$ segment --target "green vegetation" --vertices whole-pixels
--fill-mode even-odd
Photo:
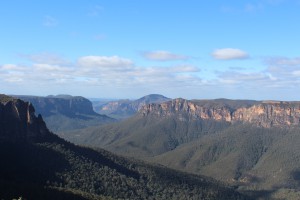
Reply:
[[[0,103],[3,103],[4,104],[12,100],[14,100],[14,98],[3,94],[0,94]]]
[[[74,199],[78,200],[89,199],[200,199],[248,199],[247,196],[243,195],[215,180],[202,176],[197,176],[173,170],[160,166],[151,165],[138,161],[128,159],[121,157],[100,149],[96,150],[78,146],[68,142],[49,132],[41,116],[36,117],[34,114],[34,109],[29,103],[18,100],[6,104],[0,103],[0,158],[1,162],[0,169],[0,199]]]
[[[247,199],[247,197],[236,192],[233,188],[256,199],[298,199],[299,195],[300,175],[300,134],[300,128],[296,127],[282,128],[264,128],[244,123],[230,123],[222,121],[195,119],[187,113],[181,112],[161,117],[154,115],[143,116],[138,114],[122,122],[73,131],[59,133],[65,138],[76,143],[98,147],[102,147],[119,154],[139,158],[156,163],[151,165],[134,159],[121,157],[100,149],[96,150],[73,145],[48,132],[41,118],[36,119],[32,116],[30,125],[26,120],[27,105],[19,101],[15,104],[3,104],[2,108],[7,107],[0,116],[2,120],[2,126],[0,130],[0,158],[3,162],[0,167],[0,198],[9,199],[23,197],[30,199]],[[215,100],[210,102],[205,100],[196,102],[209,108],[213,108],[225,102],[230,108],[235,109],[236,101],[226,100]],[[250,106],[257,101],[237,101],[244,106]],[[67,115],[56,119],[64,123],[68,123]],[[225,185],[208,177],[208,176],[229,184],[231,188]],[[9,97],[2,96],[3,102],[11,101]],[[11,115],[10,111],[14,111],[18,110],[17,115]],[[76,119],[77,125],[80,126],[80,120]],[[181,171],[189,172],[194,174],[188,174]],[[172,170],[161,165],[173,168]]]
[[[241,191],[250,192],[252,196],[273,198],[282,196],[283,194],[295,196],[299,185],[300,177],[299,173],[300,159],[300,141],[299,128],[260,128],[250,124],[231,123],[202,120],[192,120],[182,114],[179,116],[174,116],[158,118],[150,116],[144,117],[136,116],[119,123],[107,125],[99,127],[92,127],[84,130],[65,133],[64,137],[76,143],[101,147],[119,154],[134,157],[161,164],[178,170],[182,170],[191,173],[208,176],[228,183],[237,188]]]
[[[13,143],[1,141],[0,148],[0,159],[2,160],[0,168],[0,199],[10,199],[21,196],[27,199],[97,199],[105,198],[122,199],[248,199],[233,190],[211,179],[205,177],[192,175],[162,167],[146,164],[139,161],[131,160],[116,156],[103,150],[93,150],[88,148],[80,147],[74,145],[66,142],[54,136],[51,140],[37,143]]]
[[[58,113],[45,117],[44,118],[45,121],[50,130],[58,134],[59,134],[64,131],[81,129],[92,126],[101,125],[115,121],[113,119],[109,118],[108,119],[97,116],[85,115],[78,115],[75,117],[69,117],[65,115]]]
[[[261,103],[261,101],[249,100],[234,100],[221,98],[221,99],[203,100],[192,100],[192,102],[200,106],[202,106],[206,108],[213,108],[225,106],[230,108],[231,110],[235,110],[238,108],[244,107],[247,108],[253,106],[253,105]]]
[[[218,122],[211,120],[178,120],[178,116],[160,119],[151,116],[146,118],[137,115],[121,122],[97,127],[90,127],[86,129],[79,130],[68,132],[64,132],[61,136],[70,141],[79,144],[89,145],[97,147],[104,147],[112,151],[125,154],[128,156],[139,157],[139,158],[159,155],[174,149],[178,146],[185,143],[190,142],[207,134],[215,133],[220,131],[224,128],[230,126],[230,124],[226,122]]]

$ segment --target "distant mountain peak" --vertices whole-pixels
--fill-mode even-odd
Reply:
[[[44,98],[51,98],[66,99],[66,100],[73,99],[80,99],[84,100],[87,98],[80,96],[74,96],[66,94],[60,94],[56,95],[49,95]]]
[[[98,108],[95,108],[100,112],[98,113],[111,115],[113,117],[126,118],[131,116],[137,113],[141,108],[143,106],[147,104],[154,103],[159,103],[171,100],[171,99],[159,94],[150,94],[145,96],[144,96],[136,100],[124,100],[112,101],[102,105]]]
[[[170,99],[160,94],[150,94],[145,96],[144,96],[138,99],[138,100],[141,99],[156,99],[161,98]]]

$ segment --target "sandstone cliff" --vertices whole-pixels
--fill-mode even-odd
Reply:
[[[296,126],[300,125],[300,102],[265,101],[257,101],[221,100],[223,99],[215,100],[196,100],[174,99],[174,100],[158,104],[150,104],[143,106],[138,113],[143,116],[154,115],[162,117],[167,117],[173,115],[178,115],[179,119],[183,120],[194,119],[210,119],[219,121],[236,122],[248,122],[262,127],[283,126]]]
[[[21,100],[12,98],[4,95],[0,95],[0,140],[10,140],[15,142],[22,141],[35,141],[40,140],[51,134],[47,128],[40,114],[37,118],[34,108],[30,103]]]

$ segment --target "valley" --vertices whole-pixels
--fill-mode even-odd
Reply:
[[[61,136],[70,141],[80,144],[97,147],[101,147],[124,156],[137,158],[161,164],[165,166],[191,173],[209,176],[227,183],[238,188],[242,191],[268,191],[279,196],[283,193],[294,193],[297,197],[298,179],[295,175],[300,165],[300,152],[298,147],[299,135],[299,102],[252,101],[248,100],[230,100],[226,99],[206,100],[195,100],[176,99],[166,102],[149,104],[142,107],[137,114],[132,117],[116,123],[69,132],[64,132]]]
[[[74,195],[78,198],[100,198],[110,196],[110,198],[130,197],[134,199],[140,195],[149,195],[149,190],[157,199],[162,198],[161,193],[156,193],[156,188],[147,189],[148,192],[137,192],[133,184],[142,184],[139,180],[122,183],[127,177],[131,180],[135,176],[145,176],[144,181],[155,176],[161,181],[160,185],[170,177],[173,186],[173,178],[178,176],[179,181],[185,176],[189,176],[187,184],[195,181],[190,179],[194,176],[200,180],[211,181],[215,184],[227,185],[248,196],[232,197],[232,199],[246,198],[261,199],[298,199],[300,194],[298,190],[299,182],[300,150],[298,145],[300,141],[299,124],[300,102],[262,101],[218,99],[212,100],[187,100],[180,98],[161,102],[147,103],[143,101],[131,117],[114,119],[94,112],[90,101],[82,97],[62,96],[35,97],[20,96],[28,102],[20,120],[28,121],[32,119],[41,120],[45,117],[46,125],[58,129],[52,135],[44,125],[34,125],[39,129],[43,130],[39,137],[34,136],[20,145],[20,140],[16,143],[20,148],[15,146],[14,141],[12,146],[13,157],[21,154],[27,159],[31,159],[23,151],[31,154],[41,148],[51,152],[58,151],[63,160],[49,162],[58,162],[60,167],[64,168],[55,179],[56,183],[52,182],[46,191],[53,190],[59,195]],[[86,174],[86,169],[102,174],[105,169],[109,174],[117,170],[116,176],[120,176],[122,181],[110,184],[104,175],[94,177],[89,180],[79,180],[69,173],[77,173]],[[64,130],[65,124],[58,115],[63,115],[70,121],[79,119],[84,120],[84,126],[73,126],[70,122],[68,128]],[[2,103],[6,106],[11,102],[21,102],[17,99],[2,95]],[[111,195],[105,188],[110,185],[120,196]],[[29,132],[22,129],[7,129],[17,137],[17,132]],[[121,183],[127,185],[125,191],[117,189]],[[60,120],[54,123],[48,118],[52,117]],[[8,151],[9,147],[3,144],[3,152]],[[33,105],[36,109],[36,113],[42,114],[35,118]],[[186,198],[194,198],[202,190]],[[111,172],[106,170],[114,166],[118,167]],[[101,158],[95,160],[91,155],[99,155]],[[18,105],[23,103],[12,103],[18,110]],[[123,111],[124,107],[116,107],[115,114],[119,108]],[[90,169],[83,167],[89,162]],[[60,139],[56,135],[65,139],[71,143]],[[76,171],[77,166],[84,171]],[[75,158],[80,155],[84,160]],[[95,185],[89,185],[91,180]],[[72,143],[85,146],[76,146]],[[22,162],[20,159],[13,162]],[[161,171],[168,174],[164,176]]]
[[[13,0],[0,3],[0,133],[0,200],[300,200],[300,59],[299,38],[300,0],[199,1],[165,0],[140,1],[136,0],[115,1],[91,0],[87,1]]]
[[[0,157],[2,161],[0,168],[0,199],[7,199],[21,198],[30,199],[141,199],[252,199],[245,194],[241,194],[225,184],[205,176],[195,175],[190,174],[166,168],[160,165],[155,165],[132,159],[121,157],[104,150],[98,148],[94,149],[75,145],[64,140],[49,131],[41,115],[36,116],[34,108],[30,102],[25,102],[16,98],[3,95],[0,95],[0,121],[1,125],[0,134]]]

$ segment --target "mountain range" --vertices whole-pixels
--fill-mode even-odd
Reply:
[[[300,199],[300,194],[298,190],[300,181],[299,177],[300,155],[299,147],[300,137],[299,133],[300,111],[300,102],[274,101],[230,100],[226,99],[206,100],[196,100],[174,99],[160,103],[153,103],[142,106],[134,116],[120,122],[97,127],[90,127],[81,131],[64,132],[61,136],[75,143],[104,148],[112,152],[157,163],[180,170],[196,174],[209,176],[228,183],[242,191],[259,191],[273,199]]]
[[[47,126],[51,131],[56,132],[79,129],[103,124],[112,122],[116,121],[116,120],[107,116],[96,113],[93,109],[92,103],[87,99],[83,97],[79,96],[61,95],[51,95],[44,97],[37,96],[15,95],[14,97],[18,98],[31,103],[35,107],[36,113],[41,114],[47,125]]]
[[[0,199],[73,199],[77,200],[92,199],[208,199],[250,199],[250,198],[237,192],[232,188],[225,185],[218,181],[204,176],[189,174],[164,167],[158,165],[148,164],[144,162],[118,156],[101,149],[93,149],[75,145],[64,140],[49,131],[41,115],[36,116],[34,107],[31,102],[27,102],[11,97],[0,95],[0,157],[1,161],[0,170]]]
[[[105,114],[111,117],[118,119],[124,119],[129,117],[132,116],[137,113],[140,108],[145,105],[152,103],[159,103],[171,100],[171,99],[159,94],[151,94],[140,98],[136,100],[122,99],[124,100],[110,101],[105,103],[97,104],[97,100],[93,102],[94,108],[95,111],[101,114]]]

